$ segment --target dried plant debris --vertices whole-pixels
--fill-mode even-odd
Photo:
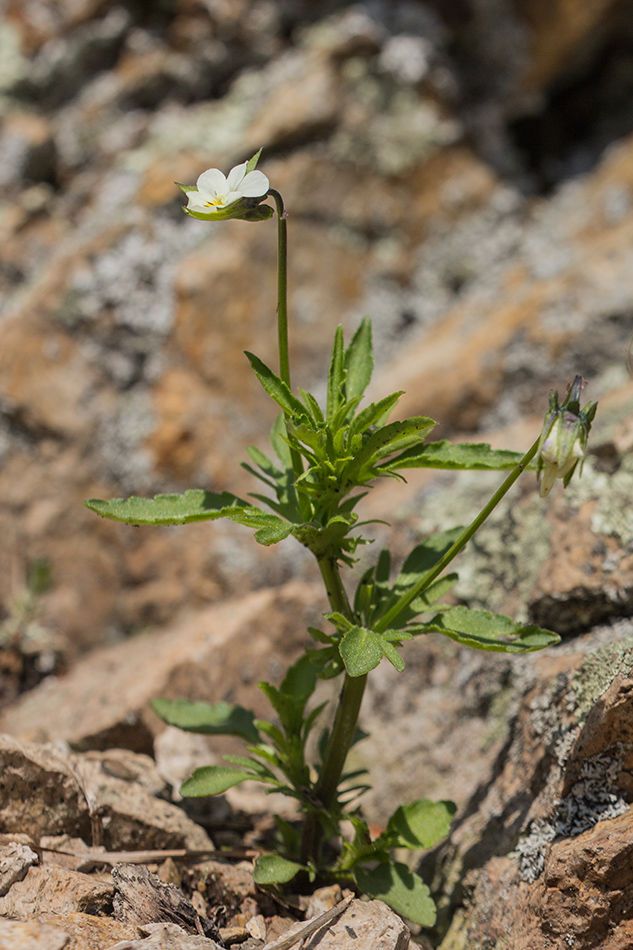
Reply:
[[[115,919],[129,923],[143,924],[159,922],[175,923],[189,934],[198,934],[216,941],[220,946],[224,946],[217,927],[198,913],[179,888],[172,884],[164,883],[157,875],[152,873],[145,866],[120,864],[115,866],[112,871],[115,893],[113,904]]]

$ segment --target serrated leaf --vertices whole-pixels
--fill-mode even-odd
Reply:
[[[160,494],[151,499],[133,496],[127,499],[118,498],[107,501],[96,499],[89,499],[84,502],[85,507],[108,519],[138,526],[151,525],[164,526],[229,517],[235,514],[237,509],[249,507],[248,503],[227,492],[219,494],[202,490],[193,489],[181,494]]]
[[[185,797],[202,797],[221,794],[244,781],[259,778],[252,771],[224,766],[205,766],[195,770],[191,777],[184,782],[180,789],[180,793]]]
[[[496,652],[519,653],[531,652],[542,649],[560,642],[560,637],[554,632],[532,625],[523,626],[504,615],[459,606],[451,608],[434,618],[428,626],[428,630],[441,633],[462,644],[472,648]]]
[[[150,705],[160,718],[167,723],[189,732],[206,734],[239,736],[250,742],[258,742],[260,738],[258,731],[255,726],[253,713],[241,706],[222,702],[213,705],[202,702],[192,702],[185,700],[171,700],[159,698],[151,701]]]
[[[353,399],[360,399],[363,395],[371,380],[374,366],[372,332],[371,320],[364,318],[354,334],[345,354],[344,360],[346,373],[345,386],[345,395],[347,403]]]
[[[381,863],[371,870],[358,865],[353,872],[357,884],[362,891],[372,897],[383,900],[398,913],[421,926],[430,927],[436,922],[436,909],[429,890],[420,877],[412,872],[405,865],[397,863]]]
[[[340,643],[339,649],[348,674],[353,677],[364,675],[379,665],[383,655],[379,635],[370,630],[355,625],[345,634]]]
[[[435,802],[424,798],[399,807],[390,818],[387,825],[387,834],[395,837],[391,843],[391,847],[403,847],[413,850],[431,848],[448,834],[451,822],[456,810],[455,803],[448,801]]]
[[[514,468],[523,458],[523,454],[504,450],[493,450],[488,443],[469,444],[465,443],[454,445],[447,440],[443,440],[408,449],[382,467],[392,471],[410,468],[437,468],[453,470],[504,470]]]
[[[345,378],[344,349],[343,328],[339,325],[336,329],[334,337],[333,346],[328,375],[326,419],[331,423],[343,399],[343,385]]]
[[[371,426],[376,424],[384,417],[388,415],[399,399],[403,395],[404,391],[398,391],[387,396],[380,400],[376,403],[372,403],[360,412],[352,422],[350,428],[353,433],[363,433]]]
[[[307,412],[301,401],[294,396],[285,382],[268,367],[256,356],[246,351],[246,355],[254,372],[267,394],[278,404],[285,414],[291,417],[296,416],[307,420]]]
[[[299,872],[307,869],[304,865],[289,860],[277,855],[263,855],[257,859],[254,869],[253,876],[255,883],[259,885],[268,885],[286,883],[293,879]]]

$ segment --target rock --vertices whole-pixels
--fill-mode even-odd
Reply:
[[[30,866],[38,863],[38,854],[26,845],[15,842],[11,842],[0,847],[0,897],[3,897],[16,882],[23,880]]]
[[[0,943],[5,950],[63,950],[68,946],[69,935],[59,929],[34,920],[30,921],[4,920],[0,919]]]
[[[353,900],[341,915],[308,938],[308,946],[325,950],[380,950],[408,950],[410,938],[409,929],[399,916],[394,913],[386,904],[378,900],[365,901]],[[266,945],[272,950],[285,946],[285,940],[294,934],[299,934],[307,924],[299,923],[291,926],[278,941]]]
[[[630,822],[630,765],[626,742],[631,727],[627,699],[633,686],[630,674],[633,641],[630,637],[602,647],[571,663],[543,665],[543,680],[527,689],[508,741],[499,755],[489,784],[482,786],[455,824],[447,843],[439,848],[443,857],[438,866],[446,895],[452,893],[453,909],[442,902],[440,931],[452,919],[440,947],[444,950],[472,945],[485,937],[492,949],[506,945],[508,939],[521,950],[569,946],[569,934],[577,947],[626,946],[628,919],[623,909],[630,897],[619,869],[628,861]]]
[[[112,905],[113,889],[111,881],[101,879],[58,867],[50,866],[45,868],[37,867],[30,867],[24,879],[13,884],[10,890],[5,896],[0,898],[0,915],[22,919],[38,917],[45,911],[63,916],[72,913],[84,913],[94,915],[106,913]]]
[[[138,844],[145,848],[185,847],[207,849],[213,847],[203,830],[188,819],[180,809],[151,793],[165,789],[150,760],[129,752],[68,755],[51,747],[22,743],[5,735],[0,738],[2,806],[0,810],[0,830],[6,833],[28,828],[34,836],[70,833],[94,845],[105,844],[108,850],[136,850]],[[35,797],[30,790],[34,788],[41,790]]]
[[[193,936],[188,934],[180,927],[173,923],[154,923],[140,926],[139,928],[146,937],[134,940],[125,940],[106,948],[106,950],[219,950],[219,944],[203,936]]]
[[[0,728],[19,737],[45,741],[54,737],[82,749],[105,749],[120,746],[152,753],[154,737],[164,728],[148,707],[149,700],[160,696],[171,699],[184,698],[214,702],[224,699],[254,707],[259,715],[268,715],[267,705],[255,683],[264,676],[275,678],[296,655],[305,639],[303,619],[319,601],[319,593],[312,585],[294,582],[279,590],[261,590],[187,618],[177,629],[164,631],[157,637],[141,636],[89,656],[66,677],[44,681],[42,693],[30,692],[22,704],[8,710]]]

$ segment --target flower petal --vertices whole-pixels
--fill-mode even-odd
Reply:
[[[259,197],[265,195],[269,189],[269,180],[260,170],[255,170],[246,174],[239,188],[244,197]]]
[[[208,199],[210,195],[205,196],[198,191],[192,191],[187,194],[188,203],[186,208],[198,211],[206,211],[210,210],[208,204]]]
[[[218,169],[212,168],[202,173],[197,180],[196,186],[201,193],[208,196],[213,197],[219,194],[223,195],[232,189],[228,187],[227,180],[223,173]]]
[[[241,183],[245,176],[247,163],[245,162],[232,168],[227,177],[227,182],[228,186],[227,191],[241,190]]]

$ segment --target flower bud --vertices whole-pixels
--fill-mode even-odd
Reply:
[[[576,376],[561,405],[558,394],[555,390],[550,392],[550,408],[546,415],[537,453],[536,466],[540,494],[542,498],[548,494],[556,478],[563,478],[564,488],[568,485],[578,464],[580,475],[585,455],[588,436],[597,406],[595,402],[589,403],[580,411],[579,398],[583,383],[582,376]]]

